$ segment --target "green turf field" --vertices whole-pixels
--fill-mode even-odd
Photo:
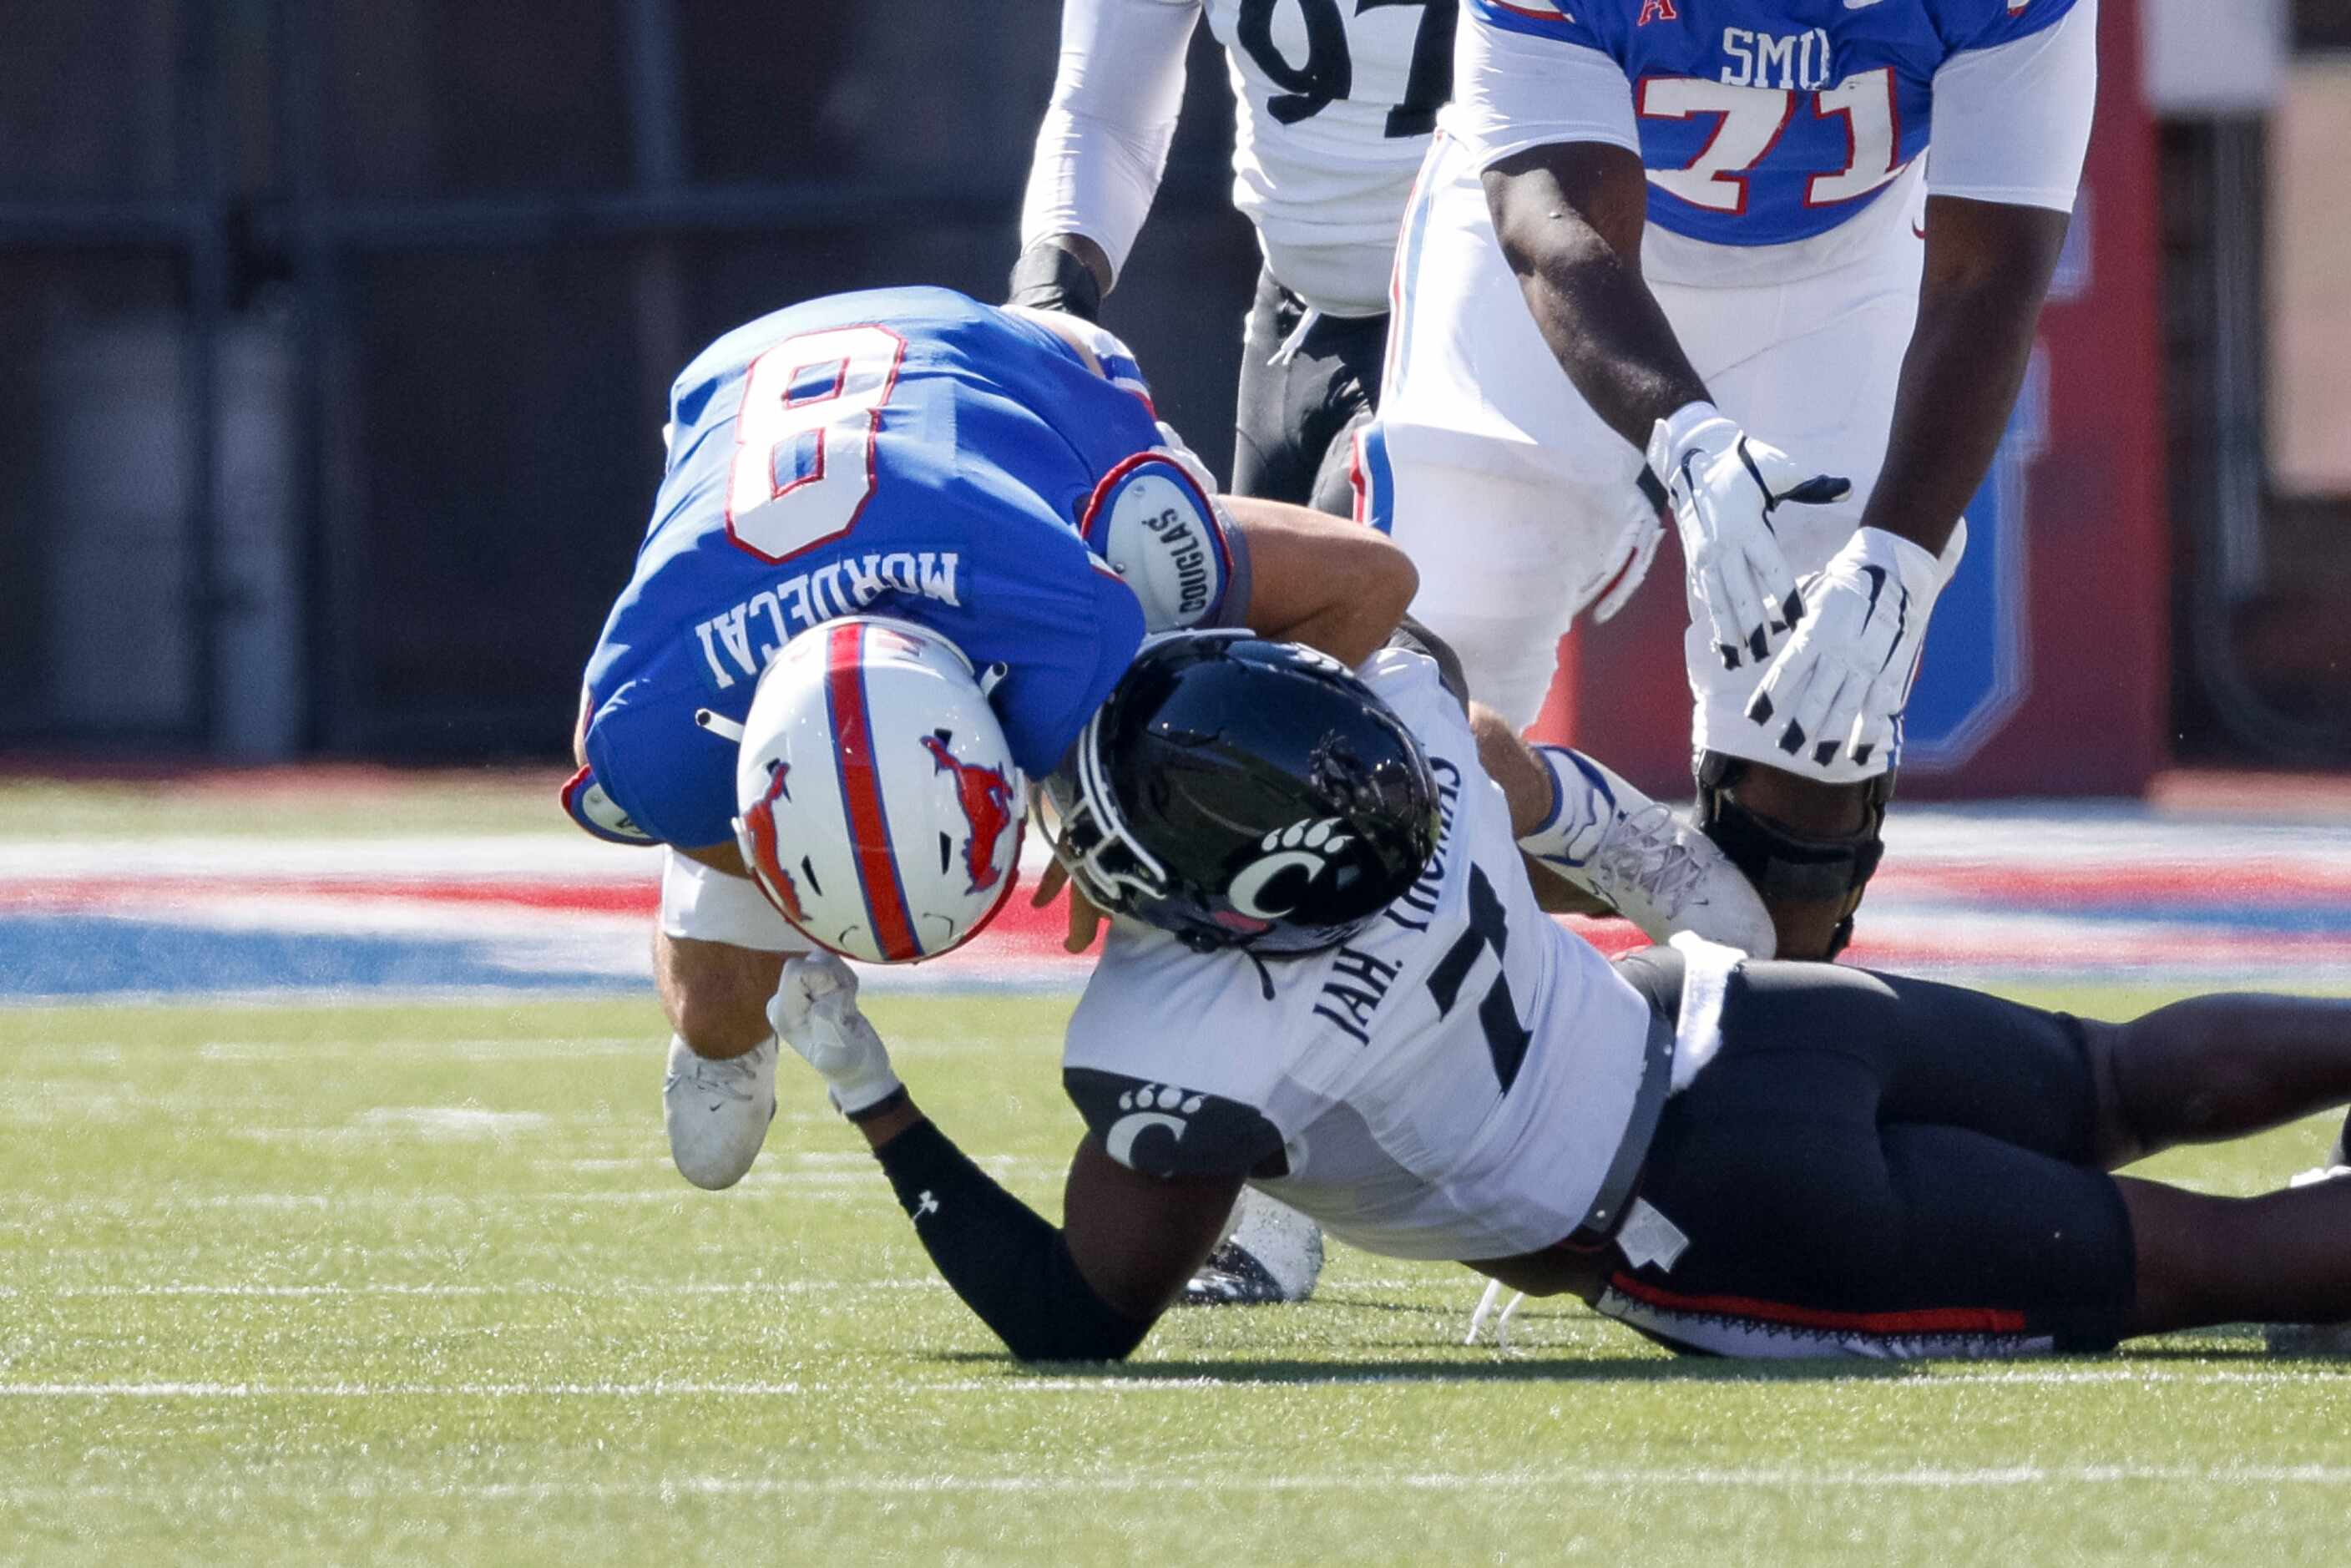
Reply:
[[[566,768],[404,769],[328,764],[308,768],[222,771],[143,780],[97,780],[0,777],[0,842],[27,839],[139,839],[178,835],[275,837],[292,835],[364,837],[392,833],[472,834],[538,831],[567,840],[578,837],[558,803]]]
[[[935,1279],[862,1147],[788,1058],[785,1107],[754,1176],[724,1196],[692,1192],[668,1169],[657,1110],[660,1028],[649,1000],[423,1007],[1,1009],[0,1561],[110,1563],[2341,1563],[2351,1511],[2351,1364],[2273,1363],[2246,1333],[2142,1346],[2117,1360],[1893,1370],[1753,1370],[1672,1361],[1574,1305],[1528,1304],[1509,1354],[1458,1343],[1479,1286],[1468,1274],[1334,1250],[1319,1298],[1301,1307],[1176,1314],[1123,1370],[1021,1369]],[[1009,1185],[1051,1213],[1076,1124],[1055,1083],[1060,999],[883,999],[872,1009],[923,1101]],[[2323,1138],[2314,1124],[2242,1150],[2174,1161],[2171,1173],[2218,1188],[2252,1189],[2314,1161]]]

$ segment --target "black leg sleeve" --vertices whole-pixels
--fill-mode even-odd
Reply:
[[[962,1300],[1024,1361],[1123,1360],[1140,1342],[1152,1325],[1125,1317],[1102,1301],[1079,1272],[1062,1234],[986,1175],[931,1123],[923,1120],[877,1150],[877,1157],[935,1266]]]

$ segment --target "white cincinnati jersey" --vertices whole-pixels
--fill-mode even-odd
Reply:
[[[1425,655],[1389,649],[1365,665],[1364,675],[1422,740],[1440,790],[1443,827],[1438,852],[1416,886],[1345,946],[1260,967],[1241,953],[1197,954],[1165,934],[1123,924],[1113,935],[1068,1030],[1064,1082],[1115,1159],[1161,1176],[1218,1168],[1215,1143],[1235,1150],[1224,1162],[1352,1244],[1393,1257],[1487,1260],[1544,1249],[1575,1230],[1596,1197],[1631,1116],[1652,1018],[1647,1005],[1597,952],[1540,911],[1522,871],[1503,793],[1481,770],[1466,718]]]
[[[1438,110],[1450,91],[1456,0],[1422,0],[1371,5],[1343,0],[1205,0],[1210,29],[1227,52],[1237,104],[1234,202],[1257,226],[1262,251],[1274,276],[1314,308],[1334,315],[1359,316],[1384,313],[1397,229]]]

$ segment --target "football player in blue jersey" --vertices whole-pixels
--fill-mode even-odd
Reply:
[[[1465,0],[1455,87],[1400,240],[1391,362],[1376,429],[1374,510],[1421,570],[1416,615],[1459,650],[1478,695],[1522,724],[1540,703],[1557,637],[1595,590],[1622,495],[1644,464],[1667,487],[1685,550],[1701,821],[1772,906],[1781,957],[1829,957],[1842,948],[1878,855],[1907,696],[1934,601],[1965,547],[1964,509],[1984,478],[2026,371],[2041,306],[2067,235],[2096,89],[2095,0]]]
[[[883,617],[919,635],[823,640],[899,651],[919,643],[933,672],[963,668],[967,704],[1001,729],[978,761],[946,733],[909,732],[910,754],[946,802],[966,800],[970,887],[1009,885],[1021,800],[973,785],[1050,773],[1149,632],[1241,622],[1277,629],[1353,663],[1374,651],[1395,626],[1415,587],[1414,569],[1386,539],[1350,523],[1277,503],[1217,497],[1205,472],[1155,416],[1142,373],[1114,336],[1065,315],[987,308],[943,288],[898,288],[818,299],[764,317],[717,340],[683,371],[672,388],[665,472],[632,580],[613,607],[587,670],[569,810],[587,831],[621,842],[666,846],[655,954],[656,986],[675,1031],[664,1101],[680,1171],[702,1186],[727,1186],[749,1168],[772,1113],[775,1043],[765,1014],[786,957],[811,945],[779,911],[798,894],[780,868],[801,852],[788,845],[764,897],[737,843],[737,817],[778,821],[781,802],[738,799],[738,741],[763,674],[784,646],[812,627]],[[926,956],[969,935],[997,906],[994,898],[947,927],[885,918],[845,949],[892,961]],[[867,657],[852,648],[835,674]]]

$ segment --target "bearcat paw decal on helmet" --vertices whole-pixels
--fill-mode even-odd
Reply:
[[[1341,818],[1307,819],[1266,834],[1259,847],[1269,852],[1242,869],[1233,879],[1228,896],[1235,908],[1257,919],[1273,920],[1291,912],[1312,882],[1353,842],[1353,835],[1338,831],[1346,825]],[[1303,876],[1289,875],[1302,871]]]
[[[1344,833],[1333,837],[1334,831],[1345,825],[1342,819],[1333,817],[1314,821],[1301,821],[1287,829],[1267,833],[1261,846],[1269,851],[1278,849],[1293,850],[1302,847],[1319,852],[1325,856],[1335,856],[1353,841]]]

